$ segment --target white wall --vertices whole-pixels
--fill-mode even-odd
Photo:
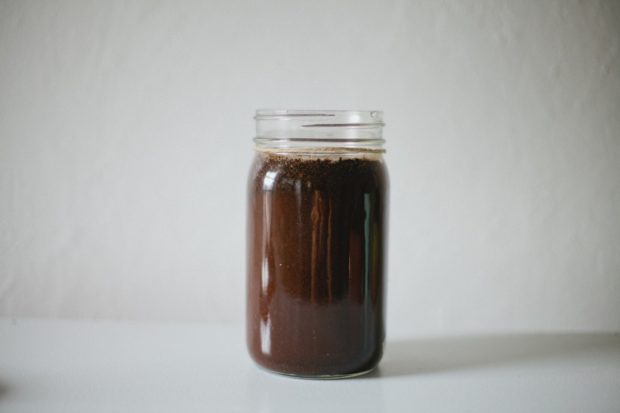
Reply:
[[[385,109],[392,191],[389,287],[389,326],[424,332],[575,329],[620,330],[620,3],[613,1],[384,1],[97,1],[5,1],[0,1],[0,315],[169,320],[242,321],[244,301],[244,226],[245,178],[252,154],[253,110],[260,107]]]

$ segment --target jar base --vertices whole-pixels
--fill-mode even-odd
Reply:
[[[259,364],[255,363],[258,368],[269,373],[298,379],[313,380],[340,380],[345,379],[354,378],[366,375],[377,369],[377,365],[365,370],[357,372],[350,373],[336,374],[319,374],[315,375],[309,374],[299,374],[287,372],[283,372],[275,370],[270,369]]]

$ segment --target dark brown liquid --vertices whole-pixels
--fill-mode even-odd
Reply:
[[[247,312],[247,337],[250,354],[258,364],[275,371],[308,376],[352,374],[373,369],[381,358],[384,338],[384,247],[386,239],[386,202],[387,182],[386,169],[381,161],[369,158],[307,158],[259,153],[252,168],[249,184]]]

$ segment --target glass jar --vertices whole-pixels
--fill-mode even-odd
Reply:
[[[256,114],[257,135],[254,140],[256,152],[248,183],[247,260],[247,342],[250,355],[260,366],[276,372],[297,376],[325,378],[354,376],[371,371],[378,363],[382,355],[385,334],[384,317],[388,176],[383,160],[382,111],[337,111],[259,110]]]

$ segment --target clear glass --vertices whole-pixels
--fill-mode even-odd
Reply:
[[[383,111],[361,111],[327,110],[314,111],[302,110],[258,110],[255,115],[257,136],[254,140],[258,149],[317,148],[365,148],[380,151],[385,141],[382,137],[383,119]]]
[[[247,342],[250,355],[260,366],[279,373],[305,377],[324,378],[348,377],[372,371],[382,356],[384,342],[385,276],[388,194],[388,175],[383,158],[382,111],[338,111],[258,110],[256,116],[256,153],[248,181],[247,258]]]

